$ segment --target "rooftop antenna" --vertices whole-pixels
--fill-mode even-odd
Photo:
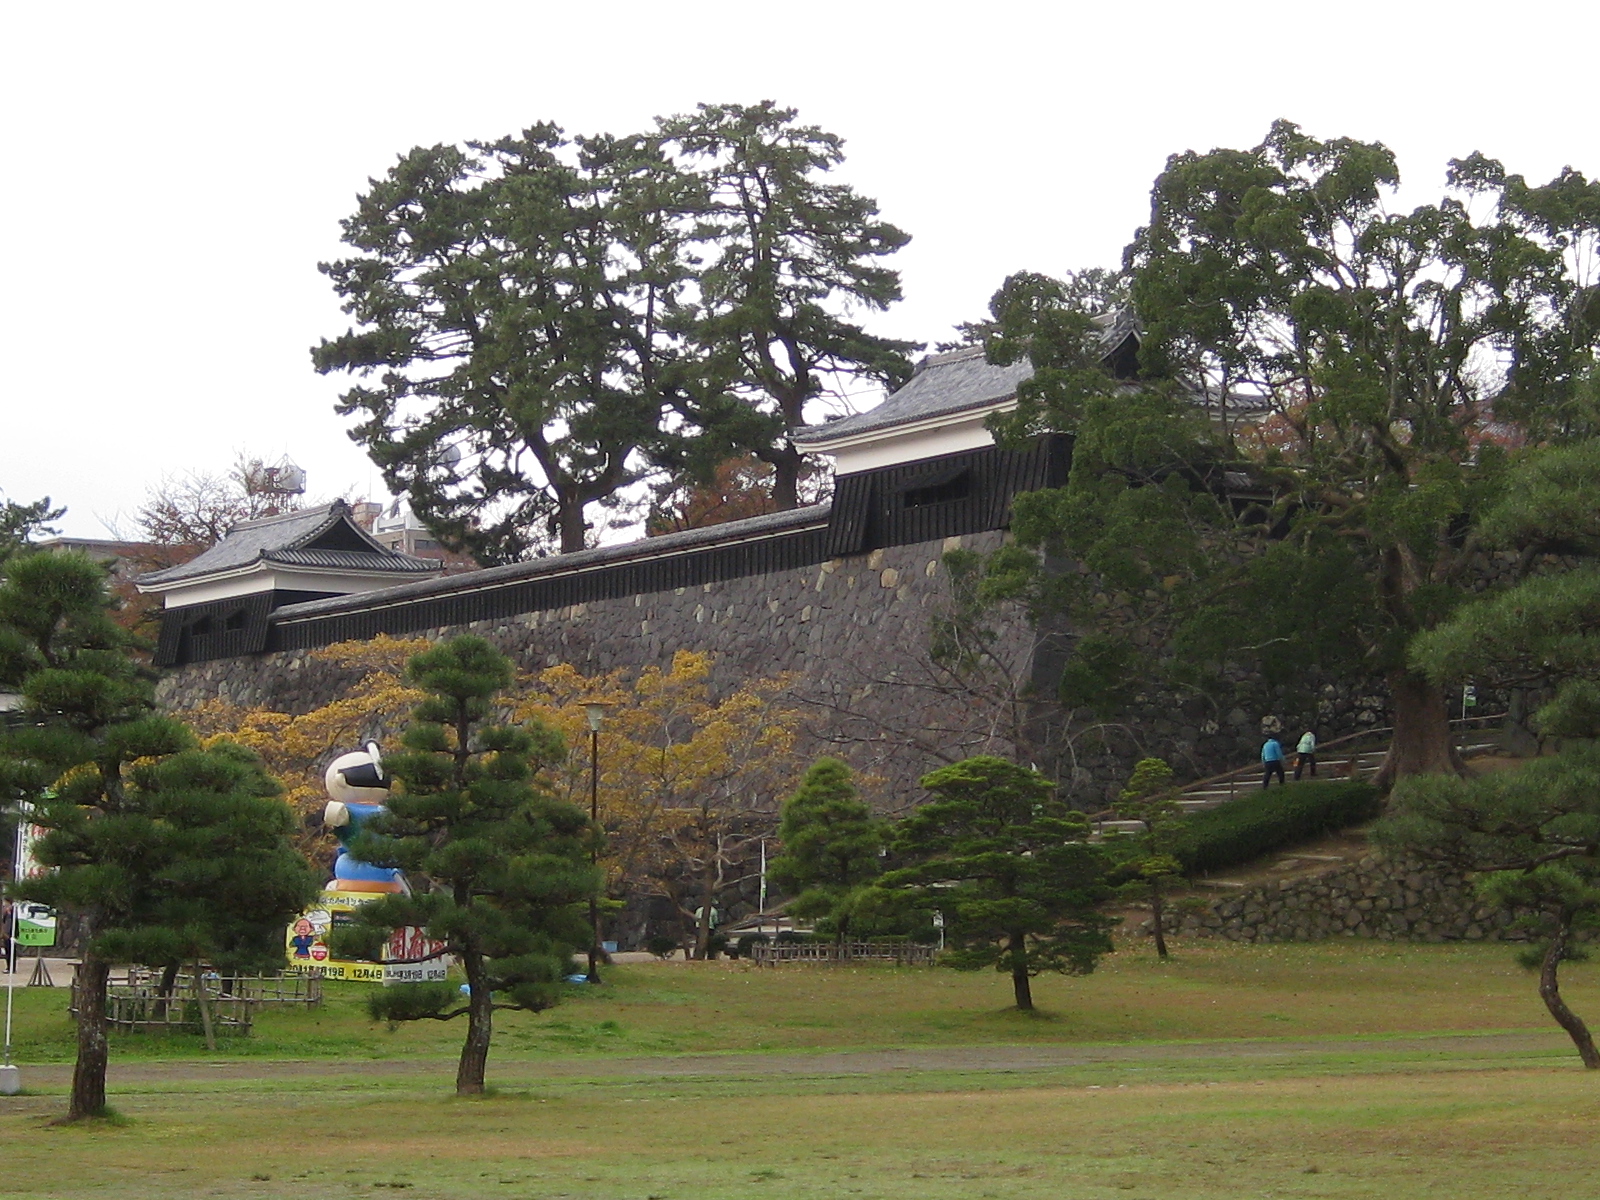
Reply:
[[[256,460],[246,467],[246,483],[250,493],[268,497],[268,509],[266,515],[275,516],[286,509],[288,498],[303,495],[306,490],[306,473],[286,454],[273,464],[268,466]]]

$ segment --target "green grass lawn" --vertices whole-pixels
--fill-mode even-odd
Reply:
[[[1084,978],[1041,977],[1034,987],[1040,1015],[1029,1019],[1009,1009],[1009,980],[993,973],[966,974],[943,969],[804,965],[758,969],[741,962],[641,964],[613,967],[603,988],[572,987],[566,1003],[543,1014],[497,1013],[493,1061],[576,1055],[783,1051],[904,1046],[1337,1036],[1549,1028],[1533,976],[1516,965],[1508,946],[1476,944],[1412,945],[1342,940],[1336,942],[1253,947],[1202,941],[1181,946],[1166,964],[1142,947],[1107,957],[1095,974]],[[393,1029],[367,1019],[364,1004],[369,985],[328,984],[326,1006],[310,1012],[265,1010],[250,1039],[223,1040],[219,1058],[385,1058],[455,1054],[462,1033],[458,1023],[418,1022]],[[17,1058],[24,1062],[70,1062],[75,1049],[64,989],[18,991]],[[199,1037],[117,1038],[114,1061],[207,1054]],[[1572,964],[1563,968],[1564,992],[1575,1009],[1600,1021],[1600,965]]]
[[[71,1060],[63,992],[19,992],[19,1057],[32,1094],[0,1101],[0,1197],[69,1198],[408,1196],[424,1199],[710,1200],[736,1197],[1031,1198],[1413,1197],[1579,1197],[1593,1192],[1593,1145],[1600,1130],[1600,1078],[1581,1070],[1507,946],[1338,943],[1270,947],[1187,944],[1165,965],[1143,950],[1116,954],[1091,978],[1040,980],[1036,1019],[1005,1011],[1007,979],[926,969],[795,967],[759,971],[737,963],[629,965],[545,1015],[499,1014],[489,1074],[497,1094],[465,1102],[448,1094],[461,1026],[423,1022],[393,1030],[366,1020],[359,987],[338,987],[322,1011],[265,1015],[255,1038],[207,1056],[197,1039],[121,1039],[113,1046],[112,1098],[121,1120],[65,1128],[49,1122],[62,1108],[66,1069],[32,1064]],[[1104,1046],[1104,1053],[1056,1066],[993,1070],[984,1047]],[[824,1051],[909,1047],[946,1065],[849,1073]],[[1600,1021],[1600,968],[1578,963],[1563,971],[1577,1012]],[[675,1063],[669,1055],[726,1052],[735,1056]],[[1504,1030],[1538,1030],[1538,1037],[1486,1036]]]

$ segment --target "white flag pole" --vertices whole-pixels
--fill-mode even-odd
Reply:
[[[16,1095],[21,1089],[20,1072],[12,1062],[13,1003],[16,969],[16,938],[18,915],[16,902],[10,904],[10,919],[7,930],[7,972],[4,1062],[0,1067],[0,1095]],[[12,867],[12,881],[20,879],[22,870],[25,832],[24,826],[28,815],[25,807],[17,821]]]

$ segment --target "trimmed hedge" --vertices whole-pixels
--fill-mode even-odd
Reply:
[[[1244,864],[1274,851],[1367,821],[1379,815],[1381,803],[1374,787],[1361,781],[1311,781],[1260,791],[1189,816],[1173,834],[1173,853],[1188,872],[1217,870]]]

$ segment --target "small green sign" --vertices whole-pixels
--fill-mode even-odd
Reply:
[[[55,945],[57,920],[54,911],[42,905],[24,903],[17,905],[15,937],[18,946],[48,947]]]

